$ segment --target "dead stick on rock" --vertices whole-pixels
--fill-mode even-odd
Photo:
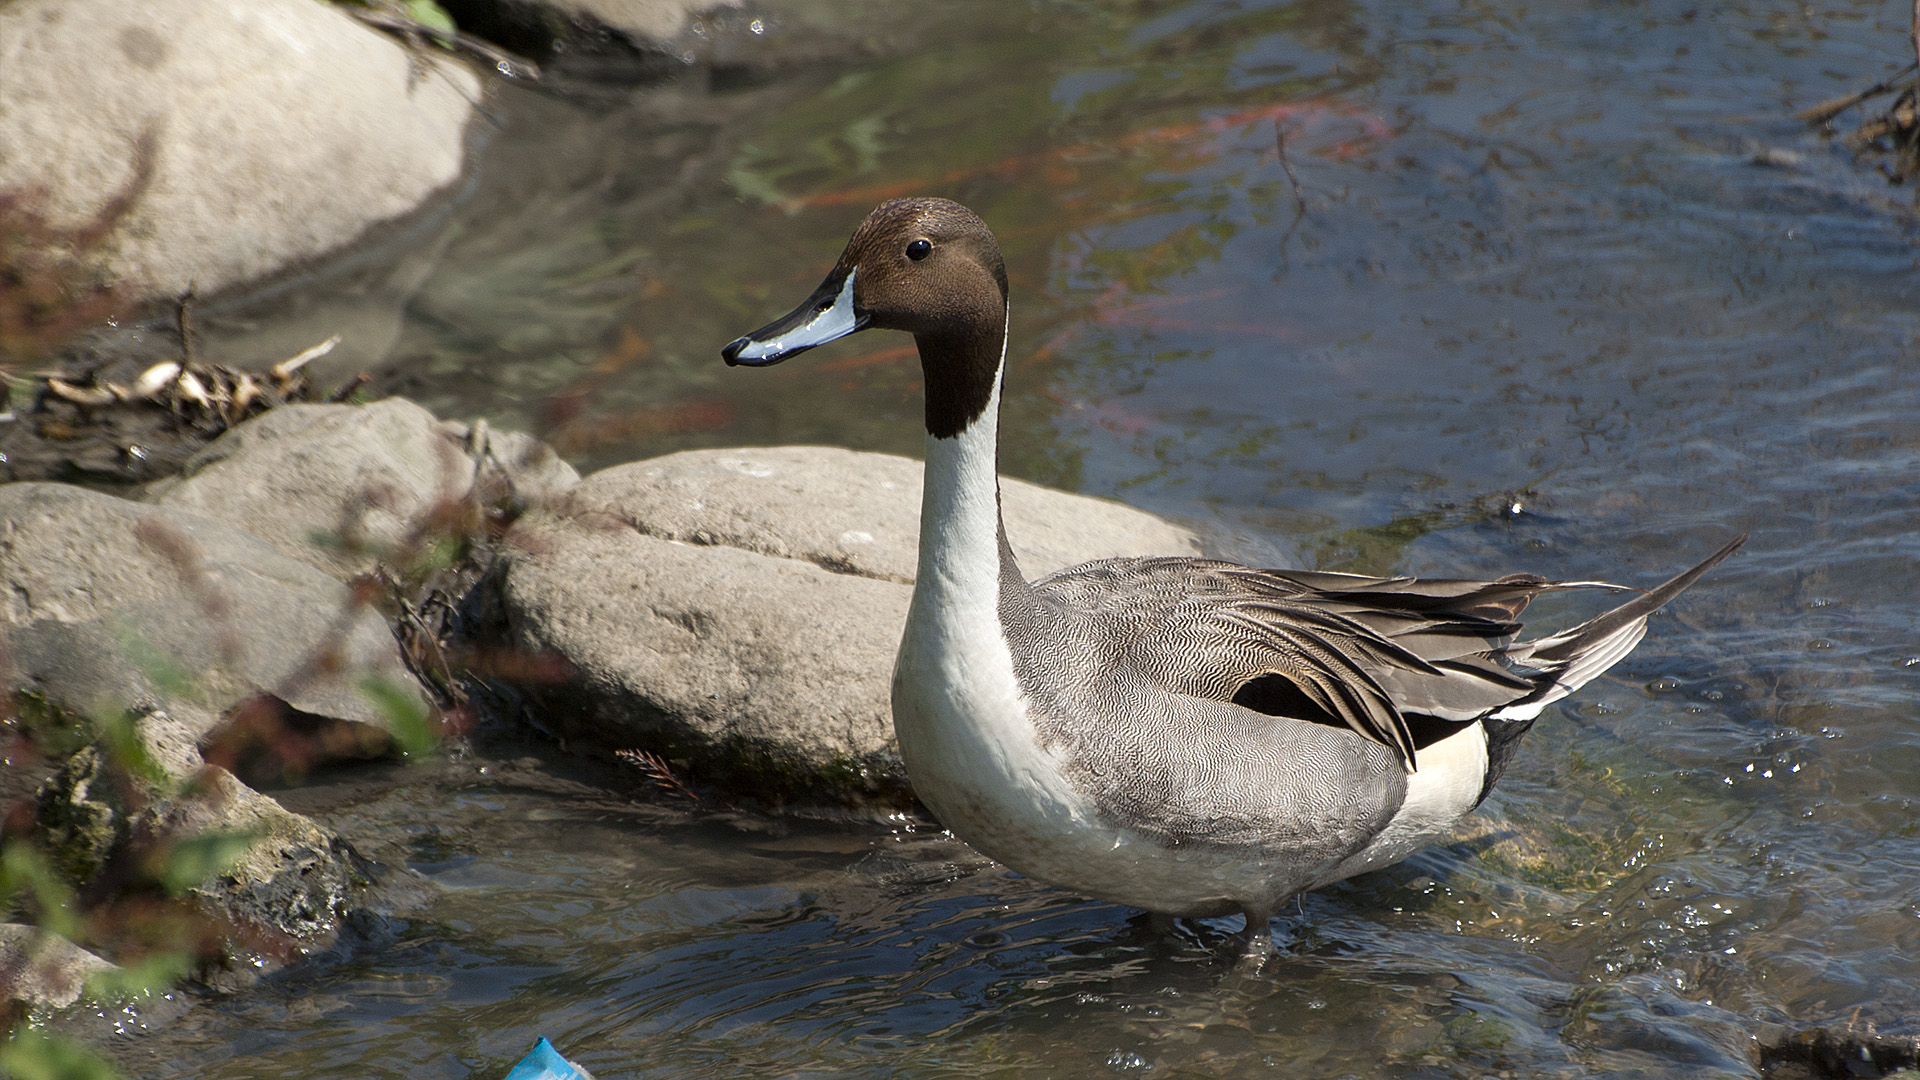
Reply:
[[[192,317],[192,308],[195,298],[194,286],[191,282],[177,300],[176,313],[177,326],[181,341],[182,371],[190,369],[195,363],[193,340]]]

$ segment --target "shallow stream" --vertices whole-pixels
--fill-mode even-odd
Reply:
[[[341,948],[114,1048],[128,1074],[151,1078],[498,1077],[542,1034],[605,1080],[634,1077],[1003,1076],[1753,1076],[1755,1036],[1852,1019],[1920,1035],[1920,225],[1912,198],[1787,116],[1894,72],[1911,12],[1898,3],[1042,2],[931,5],[865,0],[709,31],[681,78],[638,91],[604,83],[501,91],[467,191],[393,240],[260,300],[207,314],[213,358],[258,363],[343,331],[338,371],[374,368],[378,387],[550,438],[584,470],[692,446],[809,442],[916,453],[920,378],[905,339],[869,333],[768,371],[727,370],[716,349],[802,300],[871,205],[890,194],[942,193],[980,211],[1006,247],[1014,298],[1004,469],[1194,521],[1228,554],[1326,568],[1478,577],[1516,570],[1650,585],[1747,529],[1749,545],[1660,618],[1634,656],[1537,726],[1471,839],[1303,898],[1274,921],[1283,954],[1259,976],[1234,975],[1222,949],[1236,918],[1156,937],[1137,914],[1024,881],[922,826],[781,821],[652,799],[546,751],[489,740],[425,770],[281,794],[439,888]],[[1534,626],[1564,625],[1588,609],[1558,600],[1529,612]]]

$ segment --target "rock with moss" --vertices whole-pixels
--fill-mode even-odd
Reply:
[[[920,463],[889,455],[800,447],[691,452],[610,468],[582,480],[561,513],[527,518],[496,577],[508,641],[523,652],[563,657],[569,674],[551,681],[527,680],[543,722],[568,741],[601,750],[642,750],[682,766],[698,780],[772,801],[902,805],[910,801],[891,729],[890,678],[915,572],[921,484]],[[1007,481],[1004,502],[1009,536],[1028,574],[1039,575],[1091,558],[1132,554],[1196,554],[1191,533],[1118,504]]]
[[[131,834],[175,860],[163,870],[187,895],[237,929],[237,937],[270,954],[304,949],[332,938],[370,874],[346,840],[307,817],[284,809],[273,799],[246,786],[224,769],[210,765],[173,795],[154,801],[130,822]]]
[[[143,0],[16,0],[0,6],[0,190],[29,194],[52,224],[87,234],[98,272],[136,296],[174,296],[190,288],[208,293],[273,274],[354,241],[370,225],[409,213],[457,179],[463,166],[465,131],[481,86],[473,71],[444,54],[411,47],[352,18],[341,5],[302,0]]]
[[[73,754],[36,794],[34,843],[69,885],[101,899],[126,890],[157,889],[193,899],[236,950],[273,957],[329,940],[368,875],[350,846],[333,832],[245,785],[224,768],[207,765],[183,738],[184,728],[157,711],[100,734],[100,741]]]
[[[381,615],[358,605],[345,585],[231,524],[178,509],[132,502],[84,489],[43,482],[0,485],[0,633],[6,641],[10,682],[74,713],[104,719],[162,710],[185,728],[184,739],[199,747],[239,724],[258,734],[284,735],[304,764],[385,753],[394,719],[369,690],[379,686],[423,712],[426,706]]]

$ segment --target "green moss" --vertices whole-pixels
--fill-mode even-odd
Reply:
[[[41,789],[36,810],[43,841],[55,867],[70,881],[80,885],[92,880],[126,834],[127,822],[124,794],[105,769],[103,755],[95,747],[87,747],[71,755],[56,774]]]

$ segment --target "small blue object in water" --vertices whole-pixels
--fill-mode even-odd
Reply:
[[[561,1056],[547,1039],[542,1037],[533,1048],[506,1076],[504,1080],[594,1080],[588,1071]]]

